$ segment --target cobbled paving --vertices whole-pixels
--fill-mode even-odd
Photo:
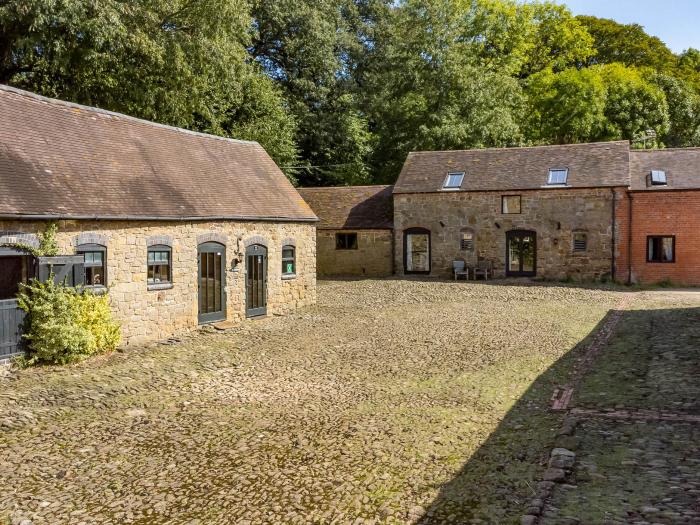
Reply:
[[[422,523],[514,523],[543,468],[537,460],[552,447],[550,437],[559,420],[546,413],[552,390],[565,380],[557,367],[620,300],[621,292],[569,286],[455,283],[404,280],[320,281],[319,304],[288,316],[248,322],[225,332],[205,330],[185,336],[176,344],[132,348],[70,367],[50,367],[15,371],[0,379],[0,518],[15,524],[103,524]]]

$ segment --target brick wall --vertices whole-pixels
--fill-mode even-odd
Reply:
[[[317,234],[317,271],[319,277],[344,276],[360,276],[377,277],[393,275],[392,263],[393,258],[392,237],[392,231],[387,229],[375,230],[332,230],[318,229]],[[358,250],[336,250],[336,244],[335,235],[342,232],[349,233],[357,233],[358,239]]]
[[[240,322],[245,316],[245,256],[236,272],[232,270],[237,248],[244,252],[246,242],[261,242],[268,248],[268,314],[280,314],[316,301],[316,254],[315,225],[303,223],[203,222],[75,221],[59,221],[58,240],[62,254],[73,254],[78,240],[103,240],[107,246],[107,275],[111,303],[115,316],[121,323],[125,343],[129,344],[165,338],[181,330],[195,328],[198,323],[198,255],[197,248],[200,243],[215,240],[226,244],[227,319]],[[172,240],[172,288],[163,290],[149,290],[147,286],[147,245]],[[296,278],[282,280],[281,248],[286,239],[296,243]],[[23,221],[0,221],[0,232],[18,232],[35,233],[43,228],[42,223]]]
[[[678,191],[655,191],[630,193],[621,209],[621,215],[629,210],[631,196],[632,216],[631,230],[632,234],[631,254],[632,270],[631,282],[652,283],[669,280],[678,285],[700,285],[700,190]],[[647,263],[647,235],[672,235],[676,237],[675,263]],[[624,253],[618,261],[618,274],[625,279],[628,275],[628,259]]]
[[[610,276],[612,268],[612,191],[608,188],[593,189],[554,189],[514,192],[468,192],[412,194],[396,194],[394,202],[395,238],[395,262],[397,273],[403,274],[403,229],[421,227],[431,230],[432,250],[432,275],[447,277],[451,275],[453,259],[463,259],[473,265],[479,258],[493,261],[496,276],[505,276],[506,231],[517,229],[537,231],[537,276],[552,279],[571,278],[577,280],[590,280]],[[521,214],[501,214],[501,196],[521,194]],[[462,250],[460,245],[461,231],[466,227],[475,232],[475,246],[473,251]],[[573,232],[585,232],[589,241],[585,253],[573,253]]]

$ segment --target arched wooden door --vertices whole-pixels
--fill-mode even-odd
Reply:
[[[267,297],[267,249],[264,245],[254,244],[246,248],[246,317],[254,317],[266,315]]]
[[[198,245],[198,319],[200,323],[208,323],[226,319],[226,297],[225,293],[226,279],[226,273],[225,269],[226,259],[225,246],[215,242],[208,242]]]

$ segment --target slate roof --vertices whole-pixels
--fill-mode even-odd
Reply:
[[[392,186],[370,186],[329,187],[311,188],[299,188],[299,192],[320,219],[318,229],[393,229],[393,207]]]
[[[629,143],[625,141],[610,142],[514,148],[496,148],[469,150],[413,152],[409,154],[395,185],[394,193],[425,193],[440,192],[448,172],[466,172],[460,191],[504,191],[546,188],[549,169],[568,168],[568,187],[612,187],[629,185]]]
[[[682,148],[678,149],[648,150],[631,150],[630,158],[631,190],[638,190],[661,191],[672,189],[700,189],[700,148]],[[657,170],[666,171],[667,185],[652,186],[648,185],[651,170]]]
[[[209,219],[315,221],[316,217],[274,162],[258,143],[222,138],[153,123],[124,115],[56,100],[0,85],[0,217],[32,217],[179,220]]]

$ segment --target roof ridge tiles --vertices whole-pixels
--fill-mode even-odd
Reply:
[[[126,119],[143,124],[197,136],[242,144],[259,145],[258,141],[253,141],[215,135],[191,130],[175,126],[160,123],[97,107],[84,105],[59,99],[48,97],[24,90],[3,84],[0,84],[0,90],[29,98],[38,101],[62,107],[82,110],[102,115]]]

